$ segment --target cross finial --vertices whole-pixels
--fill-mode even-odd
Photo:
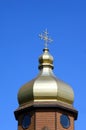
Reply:
[[[43,44],[45,44],[45,48],[49,47],[48,46],[48,43],[51,43],[53,40],[47,35],[49,34],[47,30],[47,29],[42,33],[44,34],[40,33],[42,34],[39,34],[39,38],[40,37],[42,41],[43,39],[45,43]]]

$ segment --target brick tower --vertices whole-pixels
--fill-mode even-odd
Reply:
[[[18,109],[14,112],[16,120],[18,121],[18,130],[67,130],[74,130],[74,121],[75,119],[76,121],[78,112],[74,109],[73,105],[74,99],[74,93],[71,87],[67,84],[57,78],[56,77],[53,72],[53,67],[54,69],[53,62],[53,58],[51,54],[50,55],[49,50],[47,47],[47,43],[52,40],[48,37],[48,34],[46,30],[43,35],[41,33],[40,37],[45,41],[45,48],[43,49],[43,53],[39,58],[39,69],[40,71],[37,77],[32,80],[26,84],[21,87],[18,93],[18,99],[19,105]]]

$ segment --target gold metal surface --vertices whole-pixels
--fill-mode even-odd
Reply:
[[[57,78],[56,77],[53,72],[52,70],[53,68],[53,58],[50,54],[48,49],[45,48],[43,54],[40,56],[39,61],[39,66],[40,72],[36,78],[26,84],[22,87],[20,89],[18,94],[18,98],[19,104],[20,106],[26,104],[27,104],[32,101],[35,102],[55,102],[53,101],[65,103],[71,105],[73,104],[74,98],[74,94],[72,88],[67,84]]]
[[[73,91],[70,86],[66,84],[62,81],[58,79],[56,79],[56,78],[52,72],[52,70],[48,68],[43,68],[42,71],[41,71],[39,76],[36,80],[34,84],[33,90],[34,100],[35,101],[39,101],[37,100],[42,101],[57,101],[66,102],[70,104],[72,104],[74,99],[74,96]]]
[[[50,54],[48,49],[46,47],[43,51],[44,53],[39,57],[39,61],[40,65],[39,63],[39,69],[40,69],[47,66],[53,69],[54,65],[53,67],[53,58],[51,54]]]

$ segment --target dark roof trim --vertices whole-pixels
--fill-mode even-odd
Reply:
[[[32,104],[34,105],[28,106],[29,105],[25,106],[19,107],[14,113],[16,120],[18,120],[18,116],[23,112],[31,111],[35,110],[33,111],[40,109],[38,110],[42,110],[46,108],[46,111],[48,109],[52,110],[52,109],[56,111],[58,110],[56,109],[60,110],[64,110],[64,111],[72,114],[75,120],[77,120],[78,113],[79,112],[72,107],[71,105],[71,107],[61,104],[63,105],[59,104]]]

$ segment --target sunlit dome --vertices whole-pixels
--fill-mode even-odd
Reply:
[[[35,78],[27,83],[21,87],[18,93],[18,101],[20,106],[22,106],[26,104],[28,104],[32,102],[39,102],[37,103],[44,102],[49,102],[47,103],[55,102],[66,103],[64,104],[72,105],[74,100],[74,93],[71,87],[67,84],[61,80],[56,77],[53,72],[53,67],[54,69],[53,62],[53,56],[49,53],[49,49],[45,48],[43,51],[43,53],[39,58],[39,69],[40,71],[36,78]]]

